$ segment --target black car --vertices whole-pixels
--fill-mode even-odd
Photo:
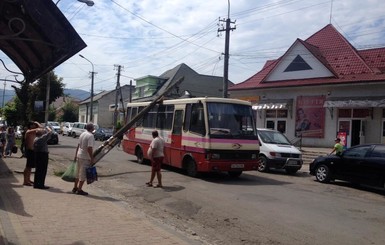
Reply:
[[[97,140],[104,141],[108,139],[113,135],[113,130],[111,129],[103,128],[99,128],[95,130],[94,135],[95,140]]]
[[[360,145],[352,147],[344,151],[341,156],[332,155],[316,157],[309,166],[310,174],[314,175],[319,182],[326,183],[336,179],[343,180],[359,184],[365,184],[378,187],[385,187],[385,144],[367,144],[365,145]]]
[[[51,145],[55,145],[59,143],[59,137],[57,132],[54,131],[53,130],[50,138],[47,142],[47,144]]]

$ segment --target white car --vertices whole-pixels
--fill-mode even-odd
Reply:
[[[54,121],[48,121],[47,124],[49,126],[56,132],[59,134],[61,133],[61,128],[59,123]]]
[[[62,128],[62,133],[63,137],[65,135],[71,136],[72,128],[74,124],[75,123],[70,122],[66,122],[66,124],[65,122]]]
[[[257,171],[266,172],[270,170],[270,168],[280,169],[284,169],[288,174],[294,174],[301,168],[303,164],[301,151],[296,148],[286,137],[285,135],[280,132],[276,130],[262,128],[257,129],[258,134],[258,138],[260,142],[260,150],[259,157],[260,163]]]

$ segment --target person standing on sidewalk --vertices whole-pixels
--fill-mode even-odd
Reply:
[[[6,146],[5,153],[4,157],[8,156],[11,157],[12,155],[12,149],[15,145],[15,132],[13,127],[8,127],[6,134]]]
[[[94,161],[93,154],[93,148],[95,141],[94,136],[92,133],[94,129],[93,123],[87,123],[86,128],[87,131],[83,132],[79,137],[79,142],[75,154],[75,161],[77,162],[76,175],[74,186],[71,192],[81,195],[88,195],[88,193],[82,190],[83,186],[86,179],[86,169],[92,165]]]
[[[23,185],[30,186],[34,185],[33,184],[30,177],[32,168],[35,168],[35,155],[33,147],[34,143],[34,140],[36,136],[36,132],[41,125],[37,122],[29,122],[27,126],[27,130],[25,134],[25,150],[26,162],[26,166],[24,170],[24,178]]]
[[[335,144],[332,151],[329,155],[333,154],[335,151],[335,155],[340,156],[342,154],[343,150],[343,145],[341,144],[341,140],[340,138],[336,138],[335,140]]]
[[[4,126],[3,125],[0,129],[0,141],[1,147],[0,152],[1,150],[0,154],[0,157],[3,157],[4,156],[6,141],[6,127]]]
[[[47,142],[50,138],[52,133],[52,129],[51,128],[47,126],[46,129],[40,129],[36,131],[36,136],[34,140],[35,163],[36,165],[34,180],[34,188],[41,189],[49,189],[49,187],[45,186],[45,182],[47,171],[49,159],[48,145]]]
[[[145,184],[148,186],[153,186],[153,181],[156,175],[158,182],[158,183],[155,187],[161,188],[163,187],[162,182],[161,169],[161,165],[163,161],[164,157],[164,141],[159,135],[158,131],[154,130],[152,134],[153,139],[151,143],[148,151],[148,155],[151,159],[152,165],[150,181]]]

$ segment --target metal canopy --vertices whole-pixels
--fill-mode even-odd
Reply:
[[[381,107],[385,107],[385,97],[340,97],[338,98],[330,98],[325,101],[323,107],[332,108],[354,108]]]
[[[0,0],[0,48],[19,68],[28,82],[33,82],[65,61],[87,46],[54,3],[50,0]]]

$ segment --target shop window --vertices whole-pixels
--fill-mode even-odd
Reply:
[[[270,120],[267,120],[266,123],[266,128],[271,129],[275,129],[275,122]]]
[[[276,118],[276,110],[266,110],[266,118]]]

